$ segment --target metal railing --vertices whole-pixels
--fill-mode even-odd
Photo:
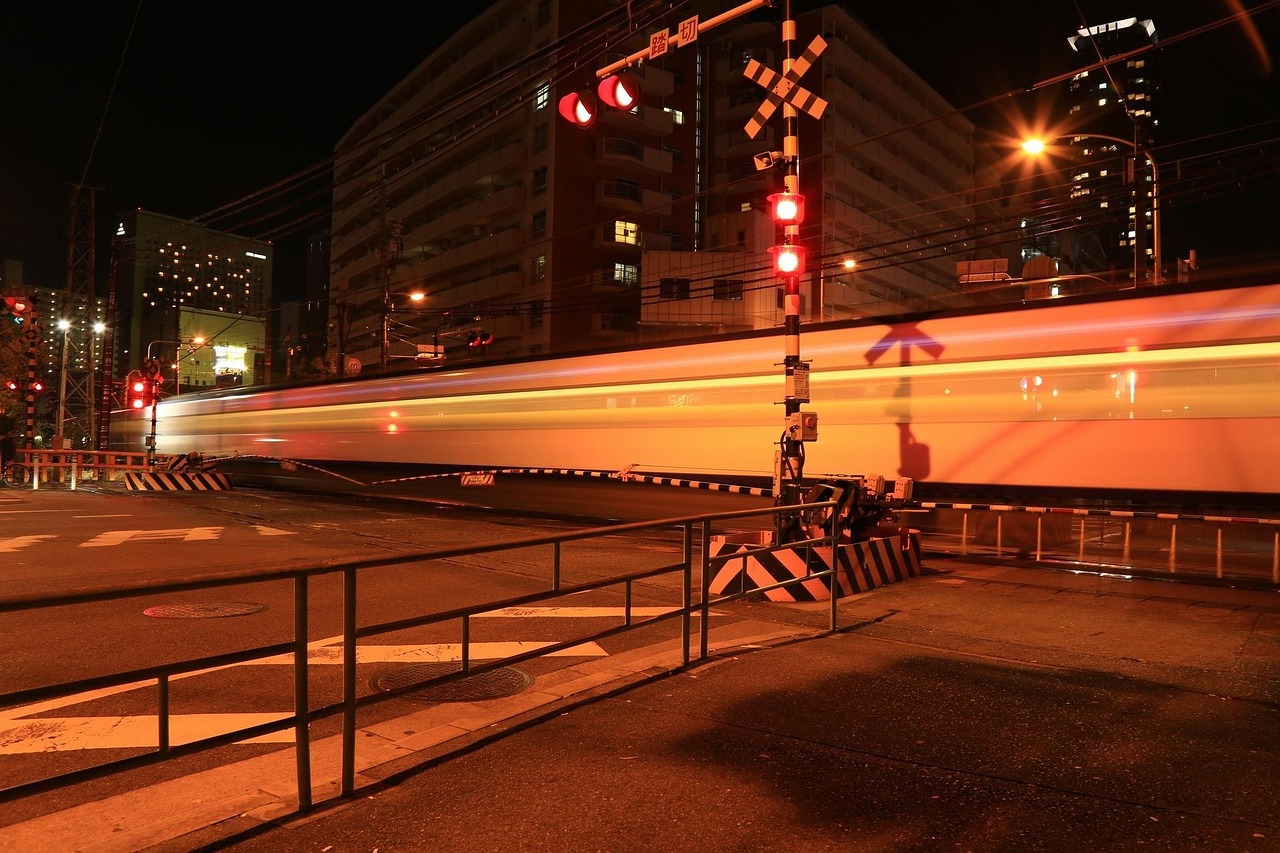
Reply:
[[[918,502],[909,515],[911,526],[922,531],[922,546],[930,553],[966,556],[1023,557],[1039,563],[1067,563],[1162,576],[1280,585],[1280,519],[1257,516],[1224,516],[1189,513],[1116,510],[1090,508],[985,505]]]
[[[24,466],[28,475],[23,478],[25,487],[36,490],[45,485],[65,485],[74,490],[79,482],[89,480],[99,482],[113,482],[123,480],[126,471],[151,471],[146,452],[128,453],[113,451],[88,451],[64,449],[19,449],[12,464]]]
[[[689,665],[693,653],[690,626],[693,613],[703,619],[696,658],[708,657],[708,608],[743,597],[820,578],[836,593],[830,596],[829,629],[837,630],[836,532],[797,542],[774,544],[712,556],[712,526],[766,515],[776,525],[779,513],[834,513],[835,501],[796,506],[746,510],[617,525],[479,546],[439,548],[413,553],[320,566],[263,572],[246,571],[186,582],[132,584],[64,594],[0,596],[0,613],[16,613],[277,581],[292,583],[292,638],[286,641],[2,693],[0,708],[73,697],[88,691],[154,686],[157,715],[156,749],[18,784],[0,790],[0,804],[290,729],[294,734],[298,806],[301,812],[313,807],[309,726],[318,720],[341,716],[341,795],[355,792],[357,711],[423,689],[547,655],[665,621],[680,620],[681,667]],[[364,625],[359,624],[361,573],[380,567],[401,566],[529,548],[546,549],[547,589],[464,607]],[[292,656],[293,712],[276,719],[177,744],[171,740],[170,683],[192,673],[279,656]],[[624,605],[622,623],[478,665],[471,655],[471,620],[479,614],[621,587]],[[356,671],[358,641],[394,632],[456,622],[461,636],[461,668],[456,671],[367,695],[358,695]],[[680,532],[680,557],[677,561],[638,571],[574,583],[564,582],[562,550],[566,544],[674,527]],[[330,574],[342,576],[342,699],[324,706],[311,708],[308,679],[310,617],[309,582]],[[826,569],[772,585],[714,597],[705,592],[719,567],[744,555],[819,548],[831,549]],[[632,600],[636,583],[673,575],[679,578],[681,603],[658,614],[635,618]],[[702,569],[694,584],[694,562]],[[695,562],[695,534],[701,539]]]

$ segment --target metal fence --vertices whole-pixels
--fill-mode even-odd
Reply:
[[[1019,557],[1046,564],[1065,563],[1081,567],[1152,575],[1280,585],[1280,519],[1257,516],[1221,516],[1187,513],[1080,508],[986,505],[920,502],[908,515],[911,527],[922,530],[922,548],[929,553],[966,556]]]
[[[152,686],[157,714],[156,749],[20,783],[0,790],[0,804],[286,730],[293,730],[299,811],[312,808],[312,780],[309,726],[316,721],[341,716],[341,793],[345,796],[355,792],[357,713],[364,708],[417,691],[666,621],[679,621],[682,667],[708,656],[708,608],[740,597],[817,579],[836,589],[835,568],[748,591],[714,597],[707,595],[708,582],[725,563],[743,558],[743,551],[714,557],[710,551],[714,526],[763,517],[776,526],[781,513],[813,513],[820,517],[835,512],[834,501],[788,507],[746,510],[610,526],[480,546],[441,548],[407,554],[296,569],[237,573],[195,581],[125,585],[54,595],[12,595],[0,597],[0,614],[55,610],[71,606],[281,581],[292,585],[292,638],[287,641],[84,678],[0,694],[0,708],[77,696],[88,691]],[[379,567],[420,565],[432,561],[518,550],[541,550],[545,590],[455,609],[360,625],[360,582],[362,574]],[[278,656],[292,657],[292,712],[284,717],[177,744],[171,740],[170,682],[187,674]],[[614,589],[623,592],[622,623],[505,657],[477,664],[471,656],[471,620],[479,614],[510,607],[526,607],[588,592]],[[372,694],[358,695],[356,671],[358,642],[384,634],[443,623],[456,623],[461,637],[461,669]],[[649,531],[679,531],[680,559],[651,568],[588,581],[565,582],[562,549],[570,543]],[[342,700],[313,708],[308,683],[308,641],[311,628],[310,582],[333,574],[342,578]],[[634,618],[632,599],[636,583],[670,575],[678,579],[681,601],[658,615]],[[826,566],[835,567],[838,532],[784,545],[765,544],[750,553],[762,554],[780,550],[830,549]],[[701,615],[701,635],[695,647],[690,628],[692,615]],[[837,595],[830,596],[829,628],[836,631]]]

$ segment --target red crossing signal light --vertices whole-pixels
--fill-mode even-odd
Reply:
[[[597,94],[601,102],[612,108],[627,111],[633,109],[639,100],[640,90],[639,80],[633,75],[627,72],[620,72],[606,76],[600,81],[597,87]]]
[[[558,111],[565,119],[581,128],[588,128],[594,123],[598,110],[596,98],[588,92],[576,92],[563,96],[559,102]]]
[[[773,256],[773,265],[776,274],[784,278],[797,278],[805,273],[806,251],[802,245],[785,243],[780,245],[773,246],[770,250]]]

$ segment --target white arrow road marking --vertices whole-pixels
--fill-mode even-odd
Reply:
[[[82,544],[78,547],[102,547],[118,545],[128,542],[151,542],[173,540],[180,540],[185,542],[215,540],[224,528],[220,527],[195,527],[195,528],[160,530],[124,530],[105,532]]]
[[[31,535],[5,539],[0,539],[0,553],[16,552],[22,549],[38,543],[43,540],[48,540],[55,539],[56,535]]]
[[[296,535],[296,531],[288,531],[261,525],[253,525],[254,529],[261,535],[268,536]]]

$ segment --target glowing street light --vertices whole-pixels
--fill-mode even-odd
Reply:
[[[1150,168],[1152,177],[1152,263],[1153,267],[1152,282],[1157,285],[1162,283],[1162,244],[1158,165],[1149,151],[1141,150],[1135,141],[1105,134],[1087,133],[1072,134],[1073,138],[1102,140],[1130,147],[1136,159],[1140,152],[1145,158]],[[1034,156],[1042,154],[1046,148],[1046,143],[1043,139],[1031,138],[1022,142],[1021,147],[1025,152]],[[1138,285],[1142,260],[1135,244],[1134,251],[1134,286]],[[1145,227],[1142,222],[1135,221],[1135,230]]]

